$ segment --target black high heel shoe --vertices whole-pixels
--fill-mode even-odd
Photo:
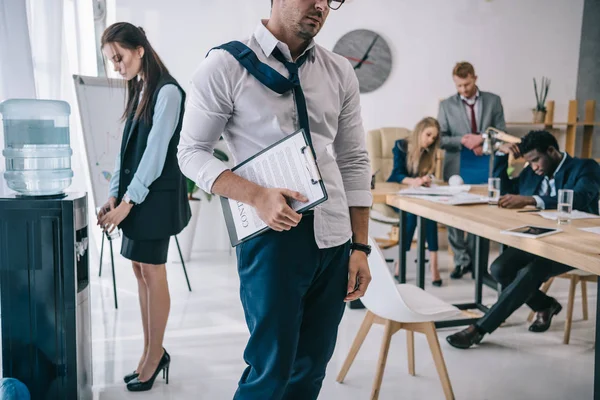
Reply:
[[[135,371],[133,371],[133,372],[125,376],[124,377],[123,379],[126,384],[128,383],[139,376],[139,373]]]
[[[143,382],[139,380],[139,375],[132,380],[127,384],[127,390],[134,392],[138,392],[151,390],[155,380],[157,377],[160,371],[163,371],[163,379],[167,378],[166,379],[166,384],[168,384],[169,371],[170,363],[170,356],[165,350],[163,355],[155,371],[149,380]]]

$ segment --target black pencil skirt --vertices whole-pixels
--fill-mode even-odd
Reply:
[[[121,251],[121,255],[132,261],[148,264],[160,265],[166,263],[170,238],[154,240],[133,240],[124,235],[123,235]]]

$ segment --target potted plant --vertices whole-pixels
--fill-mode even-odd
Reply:
[[[533,77],[534,89],[536,97],[536,108],[533,109],[533,115],[534,123],[544,123],[546,115],[546,108],[545,104],[550,84],[550,79],[546,77],[542,77],[540,86],[538,92],[538,88],[537,81]]]
[[[190,260],[198,219],[200,209],[201,199],[193,195],[200,190],[193,181],[186,177],[187,183],[187,190],[191,213],[191,218],[187,226],[177,235],[183,259],[186,262]],[[173,262],[181,262],[181,258],[178,255],[176,242],[175,244],[173,239],[169,249],[169,260]],[[213,152],[214,157],[224,162],[229,161],[229,158],[225,152],[215,148]],[[203,192],[207,201],[211,201],[213,195]]]

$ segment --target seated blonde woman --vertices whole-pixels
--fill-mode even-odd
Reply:
[[[393,151],[394,157],[394,166],[388,182],[396,182],[413,186],[429,186],[432,181],[431,177],[435,167],[435,159],[436,151],[439,147],[440,137],[440,127],[436,118],[428,117],[421,120],[415,127],[412,134],[409,138],[396,141]],[[425,219],[426,231],[426,239],[430,255],[432,282],[433,286],[441,286],[442,282],[438,268],[438,247],[437,226],[436,222]],[[413,214],[407,213],[404,237],[406,241],[406,249],[410,247],[417,223],[417,217]]]

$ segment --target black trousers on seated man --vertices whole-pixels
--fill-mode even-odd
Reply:
[[[526,303],[534,311],[542,311],[552,306],[554,299],[539,290],[541,284],[550,278],[566,272],[574,268],[563,264],[513,248],[507,248],[492,264],[490,274],[502,285],[503,290],[499,299],[486,314],[475,324],[486,333],[491,333],[496,329],[516,310]]]

